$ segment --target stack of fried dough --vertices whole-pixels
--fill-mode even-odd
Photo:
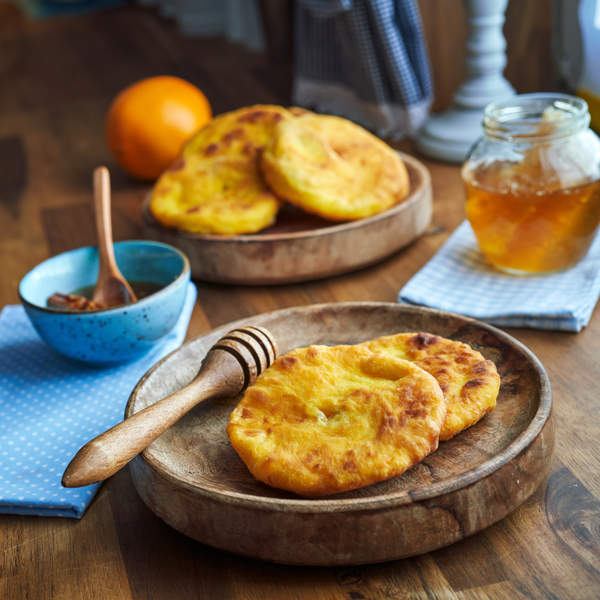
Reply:
[[[501,381],[496,366],[467,344],[426,333],[400,333],[358,344],[333,347],[318,345],[297,349],[277,359],[248,389],[231,415],[227,430],[231,443],[254,477],[270,486],[293,492],[304,497],[320,497],[358,488],[400,475],[438,448],[439,441],[447,441],[477,422],[495,407]]]
[[[361,127],[343,118],[321,115],[302,109],[268,105],[258,105],[239,109],[216,117],[204,127],[186,144],[179,159],[157,181],[152,192],[150,211],[159,224],[188,232],[208,234],[231,235],[257,232],[273,224],[283,203],[288,202],[308,212],[332,221],[348,221],[368,217],[387,209],[405,199],[409,190],[409,177],[403,161],[393,149]]]

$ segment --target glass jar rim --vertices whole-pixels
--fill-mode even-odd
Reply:
[[[510,141],[529,141],[534,140],[541,141],[569,135],[581,129],[589,127],[590,117],[587,103],[581,98],[567,94],[553,93],[531,93],[516,95],[488,104],[484,110],[483,127],[487,136]],[[544,115],[550,115],[549,119]]]

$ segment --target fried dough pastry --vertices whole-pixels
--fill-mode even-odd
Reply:
[[[282,121],[292,119],[293,115],[283,107],[274,105],[254,105],[222,114],[214,118],[192,137],[184,147],[182,153],[184,158],[194,155],[206,157],[223,156],[238,156],[253,159],[260,153],[271,139],[277,125]]]
[[[181,158],[159,178],[153,190],[150,210],[155,219],[163,225],[190,232],[229,235],[257,232],[273,223],[281,203],[267,187],[259,170],[258,157],[279,121],[295,118],[283,107],[267,105],[257,105],[225,113],[216,117],[201,129],[184,147]]]
[[[445,441],[478,422],[484,415],[494,409],[500,385],[500,378],[494,363],[486,359],[467,344],[426,333],[401,333],[372,340],[361,344],[373,351],[408,360],[412,362],[435,377],[439,384],[448,403],[446,416],[440,434],[440,440]]]
[[[319,497],[361,487],[399,475],[437,448],[439,433],[446,411],[446,403],[436,379],[410,362],[381,354],[376,354],[361,345],[329,347],[316,345],[295,350],[280,358],[256,379],[231,415],[227,430],[231,443],[254,477],[266,484],[308,497]]]
[[[296,118],[281,121],[276,127],[272,141],[267,145],[262,155],[261,166],[267,183],[277,195],[309,212],[334,221],[355,220],[373,215],[391,207],[404,199],[409,192],[409,179],[404,163],[395,151],[382,141],[361,127],[343,118],[307,113],[297,113]]]
[[[163,225],[190,232],[229,235],[257,232],[273,223],[281,202],[267,189],[256,166],[256,160],[237,156],[208,157],[191,155],[181,159],[160,177],[152,192],[150,210],[155,219]]]

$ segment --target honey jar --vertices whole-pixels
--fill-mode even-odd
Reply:
[[[585,100],[569,95],[536,93],[519,95],[486,106],[483,122],[483,136],[472,148],[461,172],[466,189],[466,213],[482,252],[489,262],[502,270],[518,275],[559,271],[572,266],[586,254],[600,221],[600,140],[589,127],[590,117]]]

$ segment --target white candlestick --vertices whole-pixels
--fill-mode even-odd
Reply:
[[[506,44],[502,30],[507,0],[464,0],[468,20],[469,32],[466,47],[466,79],[453,96],[453,105],[449,110],[430,117],[418,134],[416,140],[418,149],[425,155],[454,163],[462,163],[472,145],[481,135],[483,110],[488,103],[512,95],[516,92],[502,74],[506,63]]]

